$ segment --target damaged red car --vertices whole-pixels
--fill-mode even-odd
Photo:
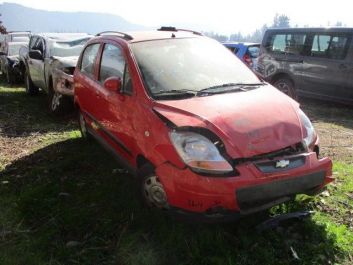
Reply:
[[[162,208],[178,215],[217,221],[231,220],[240,216],[263,210],[292,199],[298,194],[314,194],[320,192],[325,185],[332,181],[332,164],[330,158],[319,158],[319,139],[309,119],[300,108],[298,103],[259,78],[224,47],[219,43],[196,32],[176,29],[172,27],[163,27],[157,31],[132,33],[106,32],[99,34],[87,43],[81,54],[74,75],[75,103],[79,110],[79,124],[83,137],[93,137],[110,151],[129,169],[137,176],[141,195],[148,206]]]

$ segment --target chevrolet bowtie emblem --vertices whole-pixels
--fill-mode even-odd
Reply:
[[[278,168],[283,168],[287,167],[290,163],[290,161],[288,160],[279,160],[278,162],[277,160],[275,167]]]

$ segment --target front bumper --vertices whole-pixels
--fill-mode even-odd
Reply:
[[[310,194],[318,192],[327,184],[332,181],[332,162],[329,158],[317,159],[316,153],[312,152],[302,155],[304,158],[304,163],[297,168],[282,169],[276,172],[265,173],[253,162],[248,162],[241,164],[236,167],[239,175],[224,177],[216,176],[212,177],[208,176],[201,176],[193,172],[189,168],[179,169],[169,163],[163,164],[156,168],[156,172],[165,189],[168,198],[168,202],[174,212],[180,212],[184,215],[188,213],[213,219],[217,218],[221,219],[228,216],[236,217],[270,208],[275,205],[279,204],[294,198],[296,194]]]

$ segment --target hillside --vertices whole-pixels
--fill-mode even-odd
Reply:
[[[144,26],[133,24],[129,22],[122,17],[116,15],[88,12],[57,12],[41,10],[26,7],[21,5],[6,2],[0,5],[1,20],[8,31],[23,30],[29,30],[33,32],[81,32],[96,33],[102,31],[109,30],[128,31],[145,29]]]

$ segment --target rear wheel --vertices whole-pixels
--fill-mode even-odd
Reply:
[[[292,81],[287,78],[281,78],[277,80],[276,80],[273,85],[282,92],[294,99],[297,100],[297,93],[296,93],[294,85]]]
[[[6,71],[6,80],[9,85],[12,85],[14,83],[14,79],[12,74],[10,73],[8,69]]]
[[[39,88],[34,85],[30,77],[28,72],[26,72],[25,77],[25,81],[26,93],[31,96],[37,95],[39,91]]]

